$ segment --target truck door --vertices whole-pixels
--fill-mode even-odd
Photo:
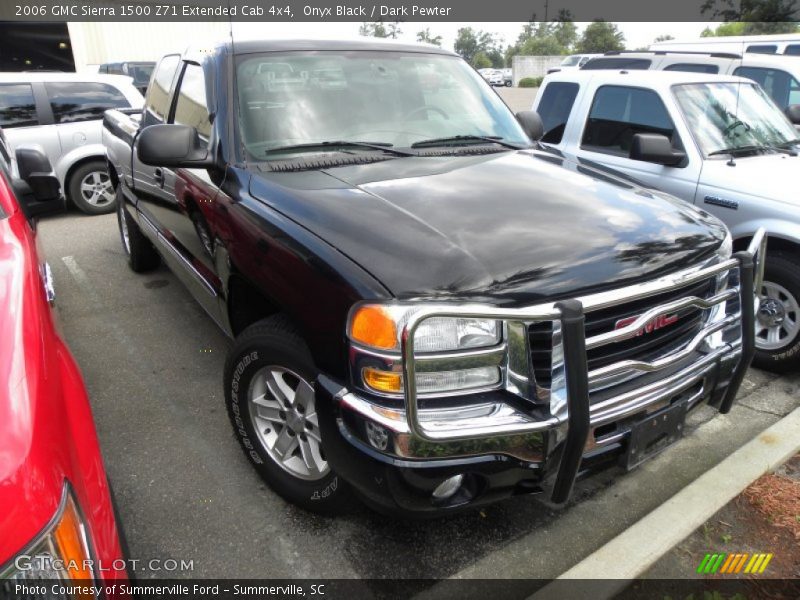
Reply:
[[[132,158],[135,191],[138,202],[137,207],[151,223],[159,227],[161,219],[174,209],[174,174],[172,170],[143,164],[138,159],[135,147]],[[156,124],[166,124],[170,109],[173,90],[181,62],[179,54],[165,56],[161,60],[154,75],[153,85],[149,86],[142,117],[141,129]]]
[[[181,168],[170,174],[174,182],[174,197],[172,203],[163,205],[159,214],[167,242],[173,246],[173,253],[179,253],[182,264],[176,272],[180,274],[185,284],[205,309],[219,323],[223,325],[221,296],[222,286],[217,270],[218,248],[215,225],[219,214],[217,201],[223,193],[213,180],[209,169],[187,169]],[[202,65],[185,61],[179,75],[173,108],[168,122],[195,127],[202,142],[211,145],[212,129],[206,94],[206,78]]]
[[[582,130],[578,135],[574,152],[579,159],[592,161],[622,172],[650,187],[672,194],[689,202],[693,202],[702,164],[696,149],[691,140],[681,135],[662,100],[654,90],[630,86],[602,85],[597,88],[591,102]],[[670,139],[674,149],[684,151],[688,157],[677,166],[668,166],[630,159],[629,154],[633,136],[638,133],[656,133],[664,135]]]

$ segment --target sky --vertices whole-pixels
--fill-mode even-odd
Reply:
[[[358,30],[361,23],[354,22],[286,23],[261,23],[233,22],[235,39],[272,37],[289,38],[348,38],[358,36]],[[458,29],[462,27],[471,27],[491,32],[503,40],[503,46],[515,42],[522,28],[523,23],[477,23],[407,22],[399,24],[403,34],[398,38],[403,41],[416,41],[416,33],[426,28],[430,28],[431,36],[442,35],[444,48],[452,49]],[[627,48],[632,49],[649,46],[657,36],[669,34],[678,39],[698,38],[701,32],[709,23],[705,22],[625,22],[615,24],[624,34]],[[587,23],[577,23],[580,33]]]

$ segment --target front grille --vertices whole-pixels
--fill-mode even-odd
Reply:
[[[626,340],[601,346],[587,352],[589,371],[626,360],[652,361],[686,345],[702,327],[704,319],[704,310],[692,307],[676,311],[677,321],[660,329]],[[715,293],[716,283],[713,277],[694,285],[666,292],[643,299],[618,305],[605,309],[586,313],[585,329],[587,338],[614,330],[618,320],[637,316],[656,306],[691,296],[708,299]],[[529,328],[529,338],[534,375],[538,386],[549,389],[551,382],[552,358],[552,322],[533,323]]]

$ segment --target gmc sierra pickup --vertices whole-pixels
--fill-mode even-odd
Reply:
[[[142,113],[107,111],[103,136],[119,207],[120,238],[133,271],[146,271],[164,260],[233,342],[224,370],[225,399],[232,425],[247,457],[275,491],[303,507],[324,512],[340,510],[352,491],[375,509],[402,515],[434,514],[472,507],[515,494],[540,493],[557,503],[566,501],[577,477],[616,463],[631,468],[681,437],[686,413],[704,402],[728,412],[754,352],[754,279],[757,286],[764,238],[758,234],[748,250],[733,255],[728,231],[716,218],[683,202],[539,149],[542,122],[531,111],[514,115],[474,70],[452,53],[434,47],[373,42],[256,41],[166,56],[157,65]]]

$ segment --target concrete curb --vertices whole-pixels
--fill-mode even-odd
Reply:
[[[776,468],[800,450],[800,407],[773,425],[680,491],[659,507],[564,573],[557,579],[602,579],[583,595],[573,596],[577,600],[584,598],[594,600],[610,598],[625,589],[630,581],[645,572],[660,558],[694,531],[761,475]],[[559,598],[563,588],[551,583],[531,596],[531,600],[547,600]]]

